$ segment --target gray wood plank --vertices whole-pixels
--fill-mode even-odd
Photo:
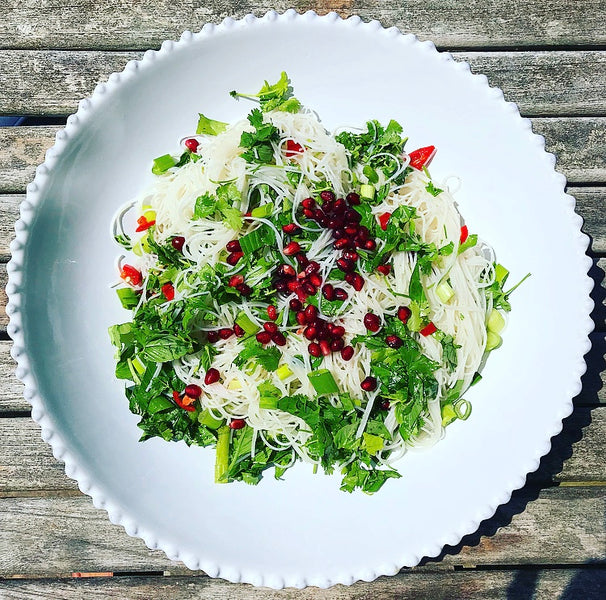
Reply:
[[[0,416],[9,412],[22,411],[28,411],[30,406],[23,397],[24,386],[15,376],[15,363],[10,355],[11,341],[0,341]]]
[[[0,438],[2,442],[0,449],[0,497],[45,490],[77,490],[77,484],[65,475],[63,465],[53,457],[50,446],[41,439],[39,426],[29,417],[0,418]],[[590,409],[577,407],[574,414],[566,420],[564,433],[554,442],[554,450],[543,462],[541,469],[532,476],[533,483],[547,484],[551,481],[564,482],[577,482],[606,481],[606,407]]]
[[[606,117],[586,118],[562,118],[538,118],[532,119],[534,131],[545,137],[547,151],[557,155],[557,169],[567,177],[570,184],[606,184]],[[11,194],[22,193],[35,174],[35,167],[43,161],[46,150],[53,145],[55,133],[60,128],[52,126],[14,127],[0,128],[0,193]]]
[[[392,577],[382,577],[372,582],[358,582],[349,587],[338,585],[325,590],[316,588],[274,590],[242,584],[233,584],[221,579],[177,576],[75,578],[55,581],[37,580],[5,580],[0,585],[3,600],[38,600],[42,598],[59,598],[63,600],[95,599],[146,600],[150,598],[169,598],[173,600],[231,600],[244,595],[252,600],[393,600],[397,598],[422,598],[426,600],[492,600],[532,598],[536,600],[552,600],[556,598],[582,598],[586,600],[599,600],[606,589],[606,568],[570,568],[566,569],[535,569],[495,571],[482,571],[470,570],[450,572],[427,572],[415,569],[403,571]]]
[[[0,498],[0,577],[29,576],[55,577],[76,572],[168,571],[174,574],[190,573],[182,564],[170,561],[162,552],[147,549],[141,540],[129,537],[121,528],[111,524],[104,511],[95,509],[89,499],[84,497]],[[510,502],[498,510],[494,518],[482,524],[478,532],[466,537],[460,546],[446,549],[442,556],[428,561],[421,569],[450,568],[454,566],[496,565],[507,566],[537,564],[577,565],[590,562],[604,562],[606,558],[606,537],[603,526],[603,516],[606,509],[606,487],[559,487],[542,490],[538,495],[516,492]]]
[[[454,52],[455,59],[469,62],[474,72],[486,74],[491,85],[500,87],[504,91],[506,99],[518,104],[522,113],[528,115],[597,115],[606,113],[606,51],[552,51],[544,52]],[[90,95],[97,83],[105,81],[112,72],[121,71],[129,60],[141,58],[141,52],[63,51],[38,51],[4,50],[0,52],[0,71],[3,75],[3,84],[0,90],[0,106],[5,114],[31,114],[60,115],[74,112],[79,100]]]
[[[330,0],[302,1],[294,3],[300,12],[313,8],[321,14],[333,9],[345,18],[356,13],[366,20],[377,18],[386,26],[395,26],[446,47],[515,46],[605,44],[606,40],[603,24],[606,17],[606,9],[602,0],[586,0],[582,2],[526,0],[523,4],[516,0],[504,0],[494,3],[479,3],[472,0],[410,0],[406,2],[388,3],[377,0],[339,2]],[[165,39],[176,39],[183,29],[198,30],[207,22],[218,22],[227,15],[238,19],[251,11],[260,16],[272,8],[282,11],[294,4],[285,0],[229,2],[225,0],[212,0],[202,3],[193,3],[186,0],[154,0],[125,9],[122,3],[102,2],[58,3],[47,0],[13,0],[8,3],[9,11],[0,24],[0,38],[3,47],[26,48],[92,48],[122,49],[156,47]]]

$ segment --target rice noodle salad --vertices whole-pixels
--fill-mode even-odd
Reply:
[[[462,396],[480,377],[478,372],[488,353],[500,345],[511,290],[503,291],[509,272],[495,261],[493,250],[468,230],[446,185],[434,183],[427,168],[435,153],[433,145],[407,153],[401,125],[392,119],[386,126],[372,120],[359,130],[331,133],[293,95],[285,72],[274,86],[265,82],[258,95],[230,94],[255,105],[245,119],[229,125],[200,114],[196,133],[181,140],[181,151],[154,159],[154,181],[140,196],[121,208],[113,223],[113,236],[127,254],[119,257],[117,294],[123,307],[132,311],[131,321],[110,327],[111,342],[118,348],[116,376],[127,381],[126,394],[132,412],[141,417],[142,440],[155,437],[216,448],[215,481],[257,483],[269,467],[278,479],[299,460],[342,476],[341,490],[375,493],[387,479],[401,477],[392,464],[410,448],[435,444],[452,421],[469,418],[472,406]]]

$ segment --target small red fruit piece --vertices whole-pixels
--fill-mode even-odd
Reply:
[[[234,275],[230,277],[228,286],[229,285],[231,287],[238,288],[236,287],[244,283],[244,277],[241,275]]]
[[[207,338],[209,343],[216,343],[219,339],[219,335],[218,331],[214,330],[207,332]]]
[[[421,329],[419,333],[424,336],[426,337],[430,335],[431,335],[437,331],[437,327],[432,323],[434,322],[429,322],[425,327]]]
[[[398,317],[402,323],[406,324],[411,315],[411,310],[407,307],[400,307],[397,312]]]
[[[229,428],[233,429],[234,430],[238,430],[244,428],[246,425],[246,421],[243,419],[232,419],[229,424]]]
[[[283,252],[286,256],[291,256],[297,254],[301,250],[300,246],[297,242],[291,241],[284,247]]]
[[[229,339],[234,333],[233,329],[229,328],[220,328],[218,334],[219,332],[219,337],[224,340]]]
[[[240,252],[242,251],[240,243],[238,240],[230,240],[226,245],[226,250],[231,253],[236,252]]]
[[[460,244],[464,244],[467,239],[469,235],[468,227],[464,224],[461,228],[460,233]]]
[[[354,352],[354,348],[351,346],[345,346],[341,351],[341,356],[343,360],[348,361],[353,357]]]
[[[274,305],[269,305],[267,308],[267,314],[269,318],[273,321],[277,320],[278,314],[277,309]]]
[[[185,147],[190,151],[195,153],[197,149],[199,145],[199,141],[193,138],[188,138],[184,143]]]
[[[166,300],[170,301],[174,299],[175,295],[175,290],[172,284],[170,283],[165,283],[161,288],[162,294],[165,296]]]
[[[308,347],[308,351],[311,356],[318,357],[322,355],[322,351],[320,345],[317,343],[314,342],[310,343]]]
[[[200,397],[202,393],[202,391],[201,387],[195,384],[190,384],[185,387],[185,394],[189,397],[193,399],[196,399]]]
[[[391,272],[391,265],[384,264],[386,265],[380,265],[377,267],[377,271],[382,274],[386,276]]]
[[[361,383],[361,388],[365,391],[369,392],[375,390],[377,386],[377,382],[376,378],[369,376],[368,375]]]
[[[387,228],[388,223],[390,216],[391,218],[391,213],[387,212],[382,214],[379,217],[379,223],[382,230],[386,230]]]
[[[376,315],[372,313],[368,313],[364,316],[363,320],[365,328],[372,332],[377,332],[380,328],[380,318]]]
[[[288,158],[304,152],[304,147],[293,140],[289,138],[285,145],[286,149],[285,154]]]
[[[214,368],[209,368],[205,375],[204,382],[206,385],[210,385],[219,381],[220,377],[220,374],[218,370]]]
[[[236,337],[242,337],[245,335],[245,331],[241,326],[236,323],[234,323],[233,328],[234,333]]]
[[[130,284],[134,286],[139,286],[142,281],[142,275],[140,271],[133,267],[127,264],[123,264],[121,271],[120,276],[125,282]]]
[[[174,248],[180,252],[181,252],[185,242],[185,238],[182,236],[176,236],[171,239],[171,244]]]
[[[386,338],[386,344],[391,348],[396,349],[400,348],[403,344],[403,340],[399,337],[395,335],[388,335]]]
[[[263,324],[263,329],[271,334],[272,334],[278,331],[278,327],[276,323],[269,321],[264,323]]]
[[[437,151],[434,145],[426,147],[420,148],[409,153],[410,162],[409,165],[417,170],[421,170],[425,166],[429,165],[431,161],[435,155]]]
[[[283,333],[279,331],[278,331],[274,333],[273,332],[271,340],[278,346],[284,346],[286,343],[286,339]]]
[[[269,343],[271,340],[271,333],[268,332],[264,330],[256,334],[256,338],[258,342],[264,345]]]
[[[232,266],[235,266],[238,262],[243,256],[243,252],[234,252],[230,254],[229,254],[226,260],[227,263]]]

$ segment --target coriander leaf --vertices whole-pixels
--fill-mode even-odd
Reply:
[[[434,186],[433,182],[430,181],[425,188],[427,192],[429,192],[432,196],[437,197],[441,192],[442,194],[443,190]]]
[[[217,209],[217,202],[215,197],[210,194],[206,193],[206,194],[199,196],[196,200],[194,209],[193,220],[197,220],[199,219],[206,218],[214,214]]]
[[[199,112],[199,119],[196,131],[196,134],[204,134],[211,135],[215,136],[225,131],[228,125],[227,123],[207,118],[206,116]]]
[[[182,338],[170,334],[166,334],[159,338],[146,339],[141,354],[144,359],[155,362],[166,362],[178,359],[187,354],[192,353],[192,347],[191,342]]]

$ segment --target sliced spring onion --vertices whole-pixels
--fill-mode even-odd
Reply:
[[[141,375],[145,374],[146,367],[145,363],[137,356],[132,357],[132,364],[136,371]]]
[[[132,249],[135,255],[141,256],[145,253],[150,253],[151,249],[149,245],[149,231],[146,231],[142,237],[134,244]]]
[[[122,305],[126,309],[131,309],[137,306],[139,302],[139,296],[133,289],[129,287],[130,288],[120,288],[116,289],[116,292]]]
[[[155,158],[153,162],[152,173],[159,175],[163,173],[175,165],[176,163],[173,157],[169,154],[165,154],[165,155]]]
[[[260,227],[241,237],[240,242],[241,248],[245,255],[249,255],[266,245],[273,243],[275,238],[272,229],[265,226]]]
[[[253,322],[248,316],[245,312],[240,312],[236,318],[235,321],[248,335],[252,335],[256,333],[260,330],[260,327]]]
[[[498,263],[495,267],[495,277],[496,281],[500,283],[504,281],[507,276],[509,275],[509,271],[502,265]]]
[[[462,420],[466,420],[470,415],[472,411],[472,407],[470,402],[464,399],[460,399],[460,400],[453,404],[453,409],[457,417]]]
[[[235,378],[233,378],[226,387],[230,390],[237,390],[242,389],[242,385],[239,379]]]
[[[488,352],[493,350],[497,348],[501,345],[502,341],[501,337],[498,333],[488,330],[487,335],[486,351]]]
[[[271,216],[274,209],[273,203],[267,203],[255,208],[251,212],[251,216],[257,218],[265,218]]]
[[[143,214],[144,217],[148,222],[156,220],[156,211],[149,209],[151,210],[146,210]]]
[[[284,364],[284,365],[279,366],[277,370],[276,371],[276,375],[280,378],[278,379],[283,380],[287,378],[293,374],[293,372],[288,365]]]
[[[454,295],[454,291],[448,282],[444,281],[439,283],[436,289],[436,294],[439,298],[444,304],[448,303]]]
[[[498,334],[502,331],[505,325],[505,320],[502,314],[498,310],[494,309],[491,312],[487,321],[487,329],[492,332]]]
[[[210,429],[216,430],[224,423],[224,419],[218,419],[207,409],[206,409],[199,413],[198,418],[199,423],[205,426]]]
[[[442,427],[445,427],[450,424],[458,418],[451,403],[447,403],[441,407]]]
[[[409,308],[411,310],[411,314],[407,322],[407,325],[410,330],[415,332],[420,330],[422,325],[422,321],[420,312],[420,308],[417,302],[411,301]]]
[[[319,395],[338,393],[339,389],[335,380],[331,372],[326,369],[321,369],[307,374],[308,377],[313,387]]]
[[[218,430],[218,437],[216,445],[215,476],[215,483],[227,483],[227,473],[229,462],[230,430],[230,429],[227,425],[223,425]]]
[[[363,184],[360,188],[360,195],[362,198],[373,199],[375,195],[375,190],[374,186],[367,184]]]

